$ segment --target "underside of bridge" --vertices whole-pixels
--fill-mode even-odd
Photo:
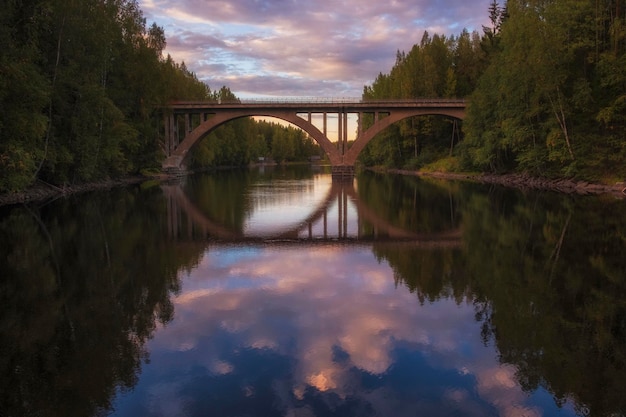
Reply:
[[[185,171],[189,151],[204,137],[221,125],[235,119],[255,116],[279,118],[302,129],[323,148],[331,164],[333,179],[340,180],[351,180],[354,175],[354,167],[359,154],[376,135],[394,123],[409,117],[424,115],[440,115],[463,120],[465,113],[465,100],[417,100],[412,101],[357,102],[353,103],[242,103],[223,104],[202,102],[173,103],[166,111],[164,117],[164,148],[167,155],[162,168],[167,171]],[[348,118],[356,119],[355,138],[349,146]],[[329,136],[329,119],[336,119],[336,141],[330,141]],[[315,117],[317,124],[311,122]]]

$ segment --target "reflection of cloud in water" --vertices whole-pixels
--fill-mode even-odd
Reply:
[[[414,415],[416,409],[423,413],[443,405],[464,415],[483,415],[491,408],[498,410],[496,414],[507,416],[540,416],[541,411],[524,406],[527,398],[516,382],[514,367],[499,365],[494,350],[483,346],[472,306],[448,300],[420,305],[416,297],[403,287],[396,288],[391,270],[386,263],[377,261],[367,247],[299,247],[259,250],[254,258],[245,253],[238,260],[236,247],[210,251],[199,266],[184,279],[182,293],[175,300],[175,320],[157,333],[150,345],[152,353],[184,350],[185,360],[176,366],[204,366],[211,374],[224,375],[246,374],[240,362],[249,351],[270,352],[290,358],[289,380],[273,383],[272,388],[285,410],[304,412],[301,402],[315,389],[323,393],[332,393],[341,399],[357,398],[382,415]],[[409,372],[402,368],[409,361],[423,361],[408,377],[408,386],[399,390],[413,389],[410,384],[416,383],[426,391],[439,392],[439,399],[419,398],[408,402],[401,399],[393,382],[380,383],[389,376]],[[220,257],[228,252],[228,265]],[[439,374],[448,375],[450,380],[443,380]]]
[[[214,363],[213,363],[211,367],[209,368],[213,373],[223,375],[231,373],[234,370],[233,365],[223,361],[218,361]]]

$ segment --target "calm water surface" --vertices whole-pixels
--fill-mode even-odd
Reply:
[[[190,177],[169,184],[147,183],[136,187],[75,196],[46,203],[0,208],[0,416],[409,416],[622,416],[626,415],[626,202],[607,197],[577,197],[364,173],[348,184],[334,184],[327,173],[308,168],[219,173]]]

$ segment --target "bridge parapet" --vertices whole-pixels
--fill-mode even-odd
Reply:
[[[357,97],[250,97],[235,101],[242,104],[287,104],[291,103],[306,104],[316,103],[335,104],[357,102],[361,101],[361,98]],[[229,103],[224,101],[221,103]]]
[[[285,100],[247,99],[243,100],[214,102],[210,101],[173,101],[167,107],[175,112],[183,113],[189,111],[198,113],[203,110],[222,111],[230,109],[289,109],[298,108],[305,112],[310,111],[314,112],[326,109],[331,110],[342,109],[367,110],[381,110],[387,108],[431,108],[435,109],[458,108],[466,109],[466,99],[413,99],[391,100],[362,100],[351,98],[319,98],[314,100]]]

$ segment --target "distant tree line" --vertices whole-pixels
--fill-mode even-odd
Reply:
[[[534,175],[579,177],[595,180],[623,180],[626,175],[626,12],[626,0],[510,0],[501,5],[494,0],[489,7],[490,26],[483,28],[483,33],[464,31],[458,36],[425,35],[408,53],[398,52],[396,62],[389,74],[380,74],[372,85],[364,87],[363,98],[465,97],[471,100],[463,127],[464,138],[458,147],[458,126],[443,118],[423,117],[408,119],[381,134],[362,154],[363,164],[418,168],[428,165],[449,169],[501,172],[526,172]]]
[[[199,169],[223,166],[242,166],[252,162],[270,162],[281,163],[309,161],[312,156],[318,156],[323,157],[323,152],[320,146],[301,129],[291,126],[269,121],[244,118],[229,122],[212,132],[195,147],[191,156],[191,167]]]
[[[214,100],[233,94],[226,87],[214,92],[183,64],[176,63],[170,56],[162,57],[166,42],[163,29],[155,24],[148,26],[136,0],[3,0],[0,16],[0,192],[21,190],[39,181],[57,185],[80,183],[159,169],[163,156],[159,110],[171,100]],[[242,152],[240,148],[249,146],[239,134],[247,134],[255,125],[251,119],[236,122],[212,135],[215,146],[207,156],[206,151],[210,146],[202,145],[196,161],[217,164],[245,163],[254,153],[271,152],[275,146],[266,142],[266,148]],[[283,159],[295,158],[296,150],[280,151]],[[258,140],[260,126],[251,139]],[[284,127],[276,125],[276,132],[283,132]]]

